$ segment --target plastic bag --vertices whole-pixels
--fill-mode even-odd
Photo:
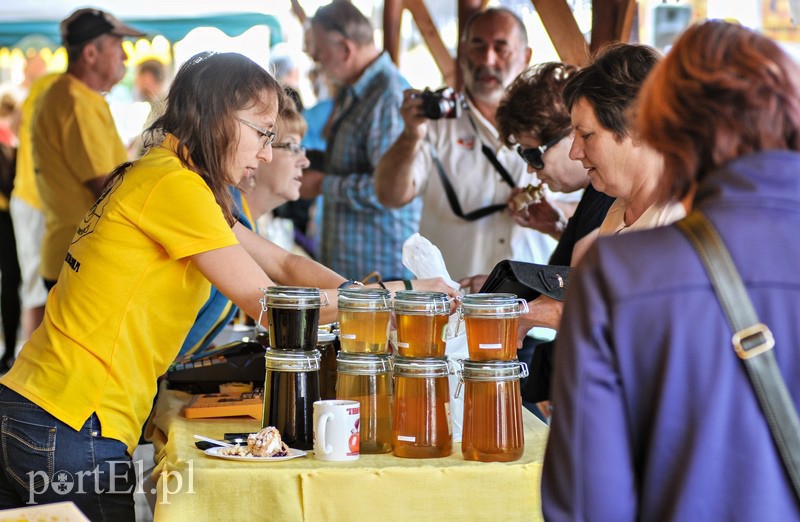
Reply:
[[[455,397],[459,379],[456,369],[460,369],[460,360],[468,358],[468,353],[465,328],[463,321],[459,321],[458,314],[454,313],[450,316],[446,332],[446,355],[450,362],[452,372],[449,376],[450,408],[454,442],[461,442],[462,432],[464,403],[463,396]],[[446,283],[458,291],[460,285],[451,279],[439,249],[426,238],[416,232],[406,240],[403,246],[402,263],[418,278],[425,278],[442,277]]]
[[[442,256],[440,250],[427,239],[418,233],[413,233],[404,243],[402,253],[402,261],[405,267],[409,269],[417,278],[424,279],[438,277],[442,277],[446,283],[456,290],[460,288],[459,284],[451,279],[446,267]]]

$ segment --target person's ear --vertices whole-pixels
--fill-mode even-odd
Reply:
[[[89,64],[93,64],[96,60],[99,53],[99,50],[97,46],[94,42],[89,42],[91,43],[86,44],[81,51],[81,56],[85,62]]]
[[[524,51],[524,60],[526,67],[531,64],[532,52],[532,48],[530,47],[526,47]]]
[[[341,43],[343,50],[343,61],[346,61],[355,55],[356,47],[355,43],[352,41],[347,39],[343,39]]]

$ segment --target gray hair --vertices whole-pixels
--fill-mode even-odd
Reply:
[[[327,32],[338,32],[346,38],[360,46],[365,46],[374,42],[374,29],[370,21],[353,5],[348,1],[336,0],[318,9],[311,21],[312,25],[317,25]]]

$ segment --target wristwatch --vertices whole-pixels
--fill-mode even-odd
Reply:
[[[347,280],[338,286],[339,290],[347,288],[354,285],[361,286],[364,284],[359,281],[355,280]]]

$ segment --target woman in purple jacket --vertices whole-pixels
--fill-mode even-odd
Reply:
[[[663,228],[598,239],[572,276],[556,352],[551,431],[544,463],[543,508],[548,520],[799,520],[800,508],[743,365],[731,347],[731,329],[696,252],[674,225]],[[643,86],[636,120],[640,138],[665,155],[664,199],[684,196],[696,185],[695,204],[718,229],[742,277],[758,315],[774,334],[776,358],[795,404],[800,404],[800,278],[800,243],[791,240],[800,224],[800,68],[772,41],[739,25],[714,20],[689,28]]]

